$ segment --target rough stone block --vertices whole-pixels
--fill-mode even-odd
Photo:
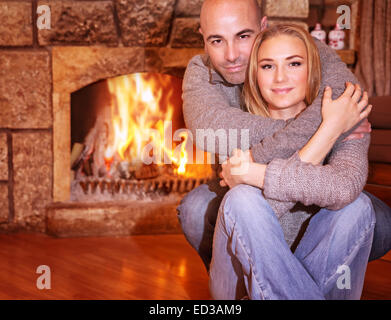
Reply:
[[[1,183],[0,186],[0,222],[4,222],[8,220],[9,211],[8,192],[8,185],[4,183]]]
[[[0,127],[17,128],[47,128],[51,126],[52,121],[50,96],[51,90],[50,59],[47,51],[4,51],[0,53]]]
[[[303,21],[284,19],[269,19],[268,22],[269,25],[272,26],[276,24],[285,24],[283,23],[295,24],[303,28],[308,31],[309,28],[308,27],[307,23],[303,22]]]
[[[111,1],[39,1],[37,5],[49,5],[51,12],[51,29],[46,29],[38,30],[38,40],[40,45],[47,45],[71,43],[74,44],[93,44],[102,43],[110,45],[118,45],[118,39],[114,20],[113,7]]]
[[[142,72],[144,69],[144,48],[130,48],[84,47],[54,47],[52,51],[53,79],[53,91],[57,93],[70,93],[96,81],[110,77],[136,72]]]
[[[61,94],[54,92],[53,95],[53,112],[54,116],[53,123],[53,201],[66,201],[70,199],[71,177],[69,169],[71,165],[70,155],[71,145],[71,102],[70,104],[71,95],[66,93]]]
[[[200,26],[200,22],[199,18],[177,18],[174,22],[172,34],[171,39],[171,45],[173,48],[194,47],[203,47],[204,43],[203,42],[203,38],[199,31]]]
[[[296,1],[288,0],[265,0],[265,10],[264,15],[267,15],[269,17],[279,17],[300,18],[306,18],[309,13],[309,0],[294,0]]]
[[[132,0],[116,0],[115,2],[120,23],[121,34],[123,43],[127,46],[165,46],[167,42],[172,16],[173,16],[175,0],[140,0],[136,1]]]
[[[177,76],[183,77],[183,71],[185,70],[188,63],[193,56],[204,53],[204,48],[183,48],[179,49],[167,48],[147,48],[145,51],[145,70],[149,72],[153,72],[168,73]]]
[[[177,4],[175,12],[177,16],[187,16],[185,17],[192,16],[199,16],[201,11],[201,7],[203,2],[203,0],[179,0]]]
[[[7,134],[5,133],[0,133],[0,180],[8,180],[8,153],[7,138]]]
[[[32,6],[30,2],[12,2],[8,1],[6,2],[0,2],[0,46],[25,46],[33,44],[32,13]]]
[[[14,181],[14,195],[13,193],[15,213],[14,222],[24,229],[44,232],[45,228],[46,207],[52,200],[52,137],[50,132],[39,131],[35,132],[22,132],[13,134],[13,159]]]
[[[127,202],[85,203],[55,203],[49,206],[47,210],[47,233],[53,236],[62,237],[101,236],[123,236],[143,234],[163,234],[182,233],[177,217],[176,209],[179,203],[179,200],[170,201],[154,202],[137,201]]]

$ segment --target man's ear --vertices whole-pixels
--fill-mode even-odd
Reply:
[[[199,29],[200,34],[203,36],[203,40],[204,39],[204,35],[201,26]],[[207,54],[207,48],[205,40],[203,41],[204,43],[204,49]]]
[[[268,23],[267,16],[263,16],[263,17],[261,21],[261,31],[268,27]]]

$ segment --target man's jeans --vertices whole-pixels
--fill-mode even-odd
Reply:
[[[380,258],[384,255],[391,250],[391,208],[386,204],[382,201],[373,195],[366,191],[362,191],[371,199],[375,213],[376,219],[373,242],[369,260],[370,261]]]
[[[228,189],[220,187],[217,181],[213,181],[207,185],[202,185],[189,193],[183,200],[180,206],[178,207],[179,219],[186,237],[190,243],[199,253],[207,269],[209,269],[212,253],[212,243],[218,209],[223,198]],[[378,257],[386,253],[390,247],[391,238],[389,230],[387,228],[378,229],[386,234],[381,234],[377,238],[375,234],[374,239],[378,239],[381,243],[378,249],[374,252],[373,256]],[[375,209],[381,204],[380,208],[385,210],[380,216],[389,228],[391,228],[391,210],[378,199],[377,205],[374,204]],[[327,288],[322,286],[322,289],[317,289],[325,293],[325,298],[355,298],[354,294],[352,290],[346,293],[347,290],[339,290],[340,297],[326,292]],[[237,291],[235,295],[230,294],[229,298],[239,298],[247,291],[252,292],[250,287],[246,290],[244,285],[230,281],[229,283],[234,283]],[[252,208],[255,200],[246,198],[240,206],[242,214],[249,211],[245,206]],[[297,255],[305,250],[304,242],[304,244],[299,246],[295,253]],[[216,293],[214,293],[212,271],[211,269],[211,289],[216,298]],[[274,296],[271,294],[268,298],[283,298],[285,294]],[[249,278],[242,277],[242,280],[246,280],[249,287]],[[259,193],[259,201],[264,201],[260,192]],[[359,288],[359,281],[355,280],[356,284],[355,288]],[[364,249],[357,253],[361,257],[365,255],[361,253]],[[234,269],[237,267],[237,263],[231,263]],[[359,272],[354,275],[350,274],[352,280]],[[227,246],[223,254],[228,254]],[[306,229],[308,234],[311,229]],[[346,261],[341,261],[340,266]],[[275,281],[280,281],[278,276]],[[222,208],[221,212],[227,212]],[[315,290],[309,290],[315,294]],[[276,251],[275,245],[272,250]],[[250,281],[251,285],[256,284]],[[362,196],[359,201],[363,198],[368,199]],[[316,219],[321,219],[321,215]],[[272,269],[277,268],[273,265]],[[339,276],[343,274],[342,270]],[[229,296],[223,296],[225,299]],[[351,267],[356,268],[353,264]],[[352,285],[353,290],[353,281],[351,281]],[[281,234],[281,230],[277,232]],[[256,298],[255,294],[252,298]],[[359,259],[354,260],[359,262]]]

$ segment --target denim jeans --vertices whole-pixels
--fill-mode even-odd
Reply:
[[[224,196],[228,191],[228,187],[221,187],[218,180],[212,180],[207,184],[203,184],[194,189],[183,198],[177,209],[178,215],[178,219],[181,225],[184,234],[187,240],[200,256],[208,272],[212,254],[212,246],[214,230],[218,212],[221,203]]]
[[[362,194],[357,200],[340,210],[334,211],[323,209],[316,214],[310,222],[305,233],[293,255],[285,240],[283,231],[279,222],[271,207],[264,198],[260,189],[245,185],[239,185],[226,194],[220,207],[216,223],[213,244],[213,252],[209,276],[210,289],[213,299],[235,299],[243,297],[245,292],[250,299],[264,300],[279,299],[360,299],[365,273],[372,242],[375,218],[370,198]],[[338,285],[338,278],[343,276],[337,272],[341,266],[347,272],[345,282]]]
[[[376,222],[375,226],[373,243],[370,255],[369,260],[370,261],[380,258],[386,254],[387,252],[391,250],[391,208],[386,204],[382,201],[373,195],[366,191],[362,191],[371,199],[375,212],[376,218]]]
[[[208,271],[211,260],[213,237],[218,210],[221,202],[228,188],[221,188],[217,181],[213,181],[207,185],[202,185],[189,193],[182,201],[178,209],[178,217],[185,235],[190,244],[197,250],[205,265]],[[372,250],[371,255],[378,257],[383,255],[390,249],[391,237],[391,221],[389,221],[391,216],[391,209],[376,198],[371,195],[371,200],[377,200],[376,206],[374,202],[375,210],[381,208],[383,211],[380,216],[382,221],[387,223],[377,230],[383,232],[377,237],[375,233],[374,240],[378,239],[382,242],[378,250]],[[242,285],[236,284],[236,295],[230,295],[231,298],[238,298],[247,291],[244,283]],[[298,256],[303,251],[304,245],[300,244],[294,254]],[[336,296],[325,292],[323,287],[322,292],[326,298],[339,298]],[[243,209],[246,204],[253,203],[251,199],[246,199],[241,207]],[[338,290],[339,294],[346,297],[342,290]],[[245,277],[237,279],[244,282]],[[238,266],[233,262],[234,269]],[[379,215],[376,210],[376,217]],[[323,216],[319,215],[318,220]],[[307,233],[312,229],[307,229]],[[377,248],[375,242],[374,248]],[[352,265],[353,269],[356,266]]]

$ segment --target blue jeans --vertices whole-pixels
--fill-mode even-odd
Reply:
[[[391,250],[391,208],[386,204],[382,201],[373,195],[366,191],[363,191],[371,200],[375,211],[376,221],[374,233],[373,243],[370,255],[369,260],[370,261],[380,258],[386,254],[387,252]]]
[[[212,255],[212,247],[214,230],[219,206],[228,188],[221,188],[216,180],[210,183],[202,185],[195,189],[185,196],[178,208],[178,217],[185,235],[190,244],[197,250],[205,265],[208,271]],[[376,217],[380,217],[380,221],[385,223],[381,223],[382,228],[375,228],[375,232],[374,241],[379,240],[380,246],[375,242],[372,248],[371,257],[379,257],[385,254],[391,248],[391,209],[376,198],[371,196],[372,201],[377,200],[376,205],[373,201],[373,205],[375,209]],[[244,291],[243,286],[237,286],[237,288],[242,288],[243,292],[239,291],[235,297],[239,297]],[[378,230],[382,234],[375,234]],[[378,212],[377,208],[384,211]],[[297,248],[296,253],[301,252]],[[245,203],[250,203],[246,199]]]
[[[237,299],[247,294],[250,299],[264,300],[275,299],[360,299],[365,273],[372,242],[375,218],[370,198],[362,194],[351,204],[338,211],[320,210],[311,220],[301,241],[293,254],[287,244],[280,224],[272,209],[264,198],[260,189],[245,185],[240,185],[229,191],[225,196],[220,207],[215,228],[212,259],[210,267],[209,279],[211,295],[216,299]],[[349,274],[343,275],[337,272],[341,269]]]

